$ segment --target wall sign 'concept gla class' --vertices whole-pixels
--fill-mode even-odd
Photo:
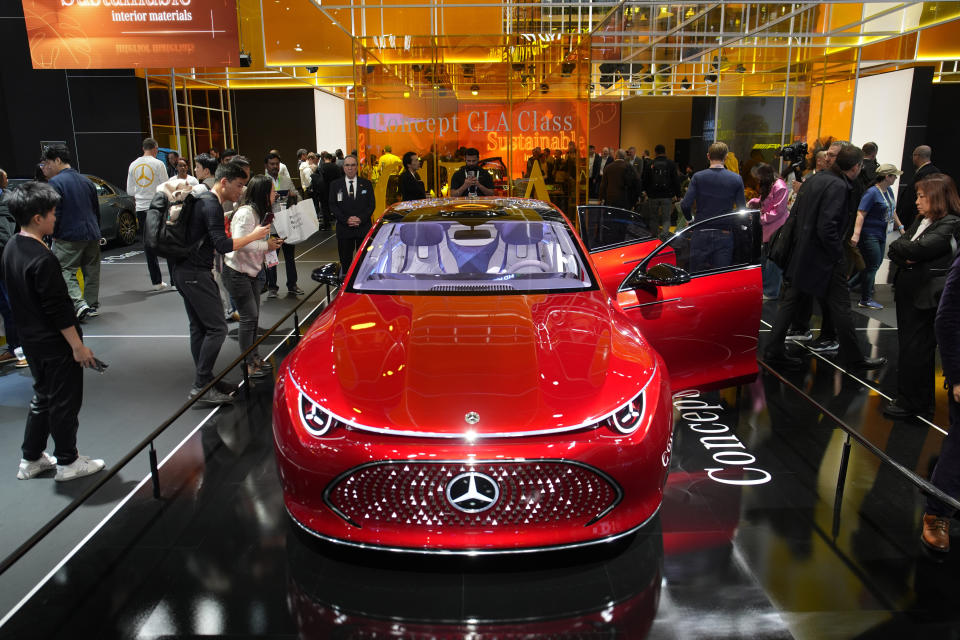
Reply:
[[[313,277],[340,287],[338,294],[280,368],[274,399],[274,441],[286,508],[299,527],[320,538],[349,545],[419,553],[506,553],[570,547],[613,540],[638,530],[657,513],[662,500],[673,433],[671,392],[750,380],[757,370],[755,355],[761,307],[760,230],[757,211],[736,212],[689,226],[663,242],[647,233],[637,213],[602,207],[580,207],[576,227],[552,205],[525,199],[475,198],[402,202],[391,207],[369,233],[342,283],[334,267],[318,268]]]

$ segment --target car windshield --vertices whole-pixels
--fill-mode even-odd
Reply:
[[[393,293],[498,294],[584,290],[595,287],[582,255],[567,226],[561,220],[500,220],[480,218],[451,220],[384,223],[378,230],[357,268],[351,284],[352,291],[368,293]]]

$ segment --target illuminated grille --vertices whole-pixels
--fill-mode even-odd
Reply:
[[[360,467],[340,477],[325,492],[325,501],[342,517],[356,526],[401,524],[405,525],[469,527],[513,527],[519,525],[548,525],[561,522],[588,525],[604,515],[620,500],[621,491],[610,478],[586,466],[562,461],[489,462],[383,463]],[[453,507],[447,496],[448,485],[456,478],[468,472],[478,472],[497,482],[499,491],[496,502],[480,513],[467,513]]]

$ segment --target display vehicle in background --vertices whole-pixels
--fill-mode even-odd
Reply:
[[[136,241],[138,233],[138,225],[135,213],[136,209],[134,197],[128,194],[122,189],[103,179],[93,175],[83,174],[87,178],[91,180],[96,188],[100,211],[100,228],[103,239],[108,242],[114,241],[121,246],[126,246],[132,244]],[[26,178],[15,178],[9,180],[9,188],[13,189],[20,185],[31,180]]]
[[[564,548],[613,540],[638,530],[659,511],[672,449],[672,393],[737,383],[754,377],[761,302],[759,213],[738,212],[687,227],[663,243],[650,236],[637,213],[602,207],[582,207],[578,213],[580,234],[556,207],[534,200],[492,197],[434,199],[396,203],[374,226],[341,282],[339,264],[320,266],[313,278],[339,287],[338,294],[279,368],[274,399],[274,441],[286,508],[296,523],[316,537],[356,546],[425,553],[502,553]]]

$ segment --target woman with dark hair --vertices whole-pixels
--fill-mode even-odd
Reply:
[[[256,241],[225,255],[222,277],[223,284],[235,302],[239,317],[238,339],[241,352],[247,349],[255,342],[259,321],[260,296],[263,286],[262,275],[265,255],[268,251],[277,250],[282,244],[282,239],[273,236]],[[261,221],[270,213],[277,196],[271,176],[261,174],[253,177],[247,184],[242,204],[232,217],[230,225],[231,236],[237,238],[245,236],[261,225]],[[254,350],[247,364],[248,374],[252,377],[264,377],[271,367]]]
[[[850,245],[858,248],[864,260],[865,268],[849,281],[852,289],[858,282],[862,291],[858,307],[877,310],[884,309],[882,305],[874,300],[874,283],[876,273],[881,264],[886,241],[888,223],[893,220],[900,233],[904,233],[904,228],[895,214],[896,203],[892,185],[902,173],[893,164],[885,163],[877,167],[874,183],[864,194],[859,204],[854,229],[850,239]]]
[[[932,416],[935,407],[934,386],[936,338],[934,331],[934,322],[940,297],[945,284],[947,272],[957,251],[956,233],[960,222],[960,200],[953,179],[943,174],[933,174],[917,183],[917,207],[919,214],[903,235],[891,244],[888,254],[894,265],[894,285],[900,362],[897,371],[897,398],[883,409],[884,416],[903,419],[915,415]]]
[[[782,282],[782,269],[766,257],[769,242],[775,231],[783,225],[789,215],[787,204],[790,190],[783,179],[779,177],[769,164],[760,162],[751,168],[751,174],[758,182],[759,197],[753,199],[746,205],[750,208],[759,208],[762,231],[762,257],[763,297],[768,300],[778,299]]]
[[[425,188],[422,180],[417,172],[420,167],[420,161],[418,156],[414,151],[409,151],[403,155],[402,161],[404,169],[399,178],[399,188],[402,201],[423,199],[426,198]]]

